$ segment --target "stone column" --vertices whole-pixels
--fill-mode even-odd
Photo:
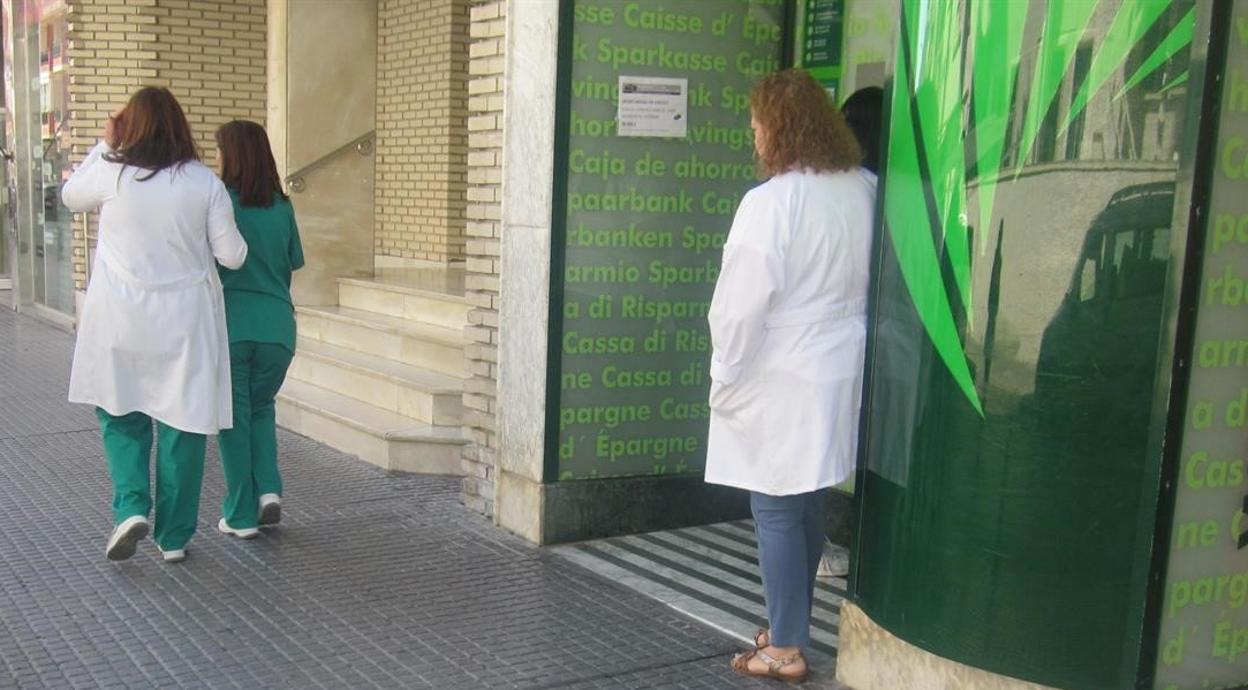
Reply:
[[[500,433],[499,463],[495,479],[495,521],[499,525],[535,542],[542,542],[544,519],[543,465],[545,437],[547,350],[551,249],[554,131],[558,24],[558,2],[512,2],[507,9],[505,51],[507,59],[504,87],[502,253],[498,410]]]

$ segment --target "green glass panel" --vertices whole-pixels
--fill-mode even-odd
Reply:
[[[981,2],[976,7],[974,15],[974,83],[976,87],[972,95],[976,116],[976,163],[980,206],[979,227],[984,230],[990,230],[997,178],[1001,168],[1008,131],[1010,110],[1016,80],[994,78],[1002,69],[1007,74],[1017,74],[1024,26],[1028,7],[1026,3],[1003,3]],[[979,232],[979,249],[981,256],[987,246],[988,232]]]
[[[1158,92],[1160,93],[1164,93],[1175,87],[1179,86],[1187,82],[1189,77],[1189,72],[1185,71],[1169,82]]]
[[[963,18],[956,3],[908,0],[904,3],[916,21],[905,24],[908,31],[908,48],[913,58],[912,100],[924,119],[920,131],[922,143],[930,157],[927,177],[933,193],[938,215],[937,226],[945,244],[960,306],[958,314],[964,318],[971,301],[969,245],[965,209],[965,150],[960,136],[964,118],[963,98],[961,25]]]
[[[1020,165],[1027,160],[1045,119],[1076,55],[1076,51],[1097,6],[1097,2],[1093,0],[1055,0],[1048,3],[1041,41],[1036,52],[1034,73],[1030,77],[1031,88],[1024,123],[1024,129],[1017,159]]]
[[[1184,49],[1191,44],[1194,33],[1196,18],[1196,10],[1194,6],[1184,18],[1158,47],[1154,52],[1118,92],[1114,98],[1120,97],[1165,64],[1178,52]]]
[[[924,177],[919,161],[919,141],[915,136],[893,136],[888,137],[888,167],[885,174],[890,193],[884,197],[886,228],[906,231],[890,234],[901,276],[914,300],[917,315],[930,334],[936,351],[969,400],[978,408],[978,397],[963,355],[952,308],[942,280],[941,253],[932,240],[941,221],[929,211],[925,204]],[[908,89],[910,69],[908,60],[901,60],[898,66],[891,107],[893,131],[913,133],[915,128]]]
[[[1111,88],[1090,89],[1081,126],[1052,134],[1051,148],[1069,160],[1022,165],[1017,175],[1002,179],[993,169],[994,152],[973,148],[1000,138],[1001,156],[1023,161],[1055,99],[1076,93],[1090,69],[1072,70],[1078,52],[1093,57],[1108,43],[1119,45],[1118,3],[1079,0],[1023,3],[1018,17],[996,19],[1006,35],[985,35],[994,22],[975,1],[965,6],[967,21],[949,26],[935,1],[907,0],[901,17],[906,33],[896,63],[882,188],[885,229],[876,280],[865,438],[855,589],[857,600],[873,619],[904,640],[944,657],[1009,676],[1066,689],[1134,688],[1139,662],[1152,535],[1139,529],[1155,517],[1160,462],[1149,446],[1156,375],[1170,363],[1157,361],[1171,247],[1187,229],[1173,224],[1180,137],[1190,105],[1185,87],[1161,88],[1187,69],[1187,45],[1117,100]],[[984,248],[969,265],[969,317],[960,320],[956,254],[946,241],[949,220],[939,195],[960,185],[967,215],[991,226],[976,228]],[[1185,18],[1193,3],[1174,2],[1115,61],[1102,83],[1120,85],[1133,76]],[[921,95],[941,78],[969,85],[971,112],[924,106]],[[933,180],[954,146],[966,146],[967,178],[942,188]],[[969,56],[1008,50],[982,41],[1022,41],[1021,57],[979,70]],[[960,73],[915,64],[929,55],[943,55]],[[986,194],[983,175],[998,178]]]
[[[1106,34],[1106,38],[1092,61],[1089,72],[1076,93],[1063,126],[1063,131],[1079,115],[1092,97],[1118,69],[1128,53],[1140,40],[1152,24],[1172,4],[1172,0],[1135,0],[1123,4]],[[1178,44],[1175,48],[1190,44],[1190,34],[1186,41]]]

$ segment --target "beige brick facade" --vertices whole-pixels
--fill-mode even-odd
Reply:
[[[464,259],[467,195],[467,103],[465,79],[467,73],[469,0],[379,0],[378,15],[376,221],[376,254],[445,263]]]
[[[469,313],[468,342],[466,349],[468,379],[465,384],[465,427],[471,442],[464,454],[464,503],[488,515],[493,513],[494,471],[498,447],[497,432],[498,329],[502,184],[503,70],[506,1],[502,0],[474,0],[471,12],[471,36],[468,93],[470,131],[468,135],[468,180],[466,290],[475,308]]]
[[[219,124],[237,118],[265,121],[265,80],[266,0],[69,0],[70,124],[74,160],[79,162],[99,139],[103,121],[112,110],[125,104],[130,94],[144,85],[168,86],[183,105],[207,164],[216,165],[214,133]],[[74,270],[76,290],[86,287],[86,240],[80,231],[75,239]]]
[[[470,442],[463,453],[464,503],[480,512],[492,514],[497,431],[498,327],[501,217],[503,62],[506,0],[378,0],[376,147],[376,254],[438,262],[465,261],[466,295],[475,307],[468,315],[464,422]],[[219,124],[238,117],[264,122],[266,111],[266,0],[70,0],[70,123],[74,160],[81,160],[98,139],[104,118],[143,85],[169,86],[184,106],[208,164],[216,164],[212,135]],[[75,239],[75,287],[86,287],[86,236]]]

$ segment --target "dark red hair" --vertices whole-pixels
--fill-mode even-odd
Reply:
[[[188,122],[179,103],[168,89],[160,87],[145,87],[136,92],[115,119],[117,143],[115,150],[105,155],[106,160],[152,171],[148,176],[137,178],[141,181],[149,179],[162,169],[201,159]]]

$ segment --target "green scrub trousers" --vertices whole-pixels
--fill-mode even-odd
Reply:
[[[154,537],[159,547],[167,551],[183,548],[195,532],[202,482],[206,439],[205,435],[180,431],[157,421],[156,491]],[[116,417],[97,407],[97,416],[100,421],[105,453],[114,488],[113,509],[116,525],[133,516],[147,517],[153,505],[149,470],[153,439],[153,419],[140,411]]]
[[[226,481],[226,493],[223,503],[223,515],[229,527],[237,529],[258,527],[258,498],[264,494],[282,494],[282,481],[278,470],[275,407],[275,399],[284,381],[287,370],[293,358],[291,351],[282,345],[249,341],[230,343],[232,385],[233,389],[233,428],[219,432],[219,451]]]

